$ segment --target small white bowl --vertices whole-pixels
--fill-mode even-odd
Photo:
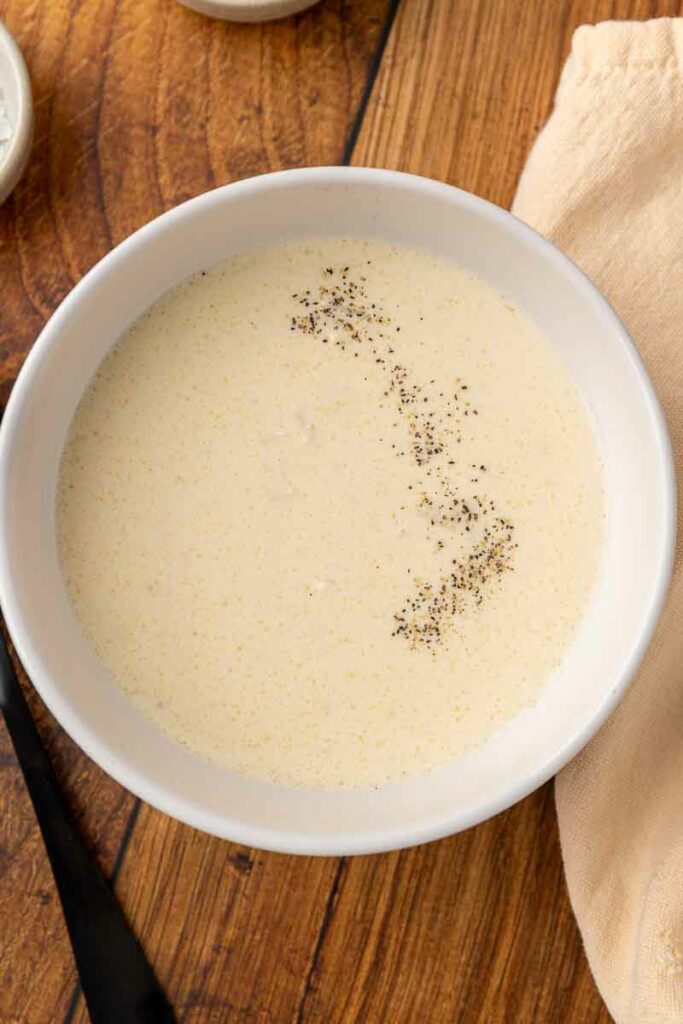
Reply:
[[[0,156],[0,203],[6,199],[17,183],[23,172],[30,152],[33,128],[33,106],[29,75],[22,55],[14,39],[4,24],[0,21],[0,92],[4,97],[12,131],[12,135],[8,146]]]
[[[370,169],[325,168],[290,171],[254,178],[209,192],[162,215],[118,246],[85,276],[53,315],[27,359],[13,390],[0,431],[0,600],[16,649],[33,683],[58,721],[90,756],[123,785],[156,807],[197,828],[253,846],[300,853],[351,854],[408,846],[456,832],[501,811],[546,781],[590,739],[618,702],[643,657],[661,609],[671,571],[675,516],[675,489],[669,439],[654,391],[629,337],[605,300],[569,259],[509,213],[458,189],[417,177]],[[330,792],[297,790],[248,779],[198,759],[143,718],[112,681],[87,644],[66,595],[57,555],[54,508],[59,462],[70,421],[93,372],[121,334],[160,295],[191,274],[235,254],[283,240],[322,234],[364,236],[420,247],[466,266],[528,312],[560,352],[592,415],[605,469],[607,527],[601,576],[574,643],[533,707],[517,716],[480,748],[429,774],[376,789]]]
[[[215,18],[239,22],[261,22],[283,18],[300,12],[315,5],[320,0],[179,0],[183,5],[205,15]]]

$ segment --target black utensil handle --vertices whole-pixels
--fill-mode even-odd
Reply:
[[[0,634],[0,696],[6,723],[34,806],[54,875],[74,953],[82,987],[92,1024],[174,1024],[174,1014],[112,892],[73,825],[63,801],[51,763],[42,744],[10,659],[4,640]]]

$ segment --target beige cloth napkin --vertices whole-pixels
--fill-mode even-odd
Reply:
[[[554,112],[533,149],[519,185],[513,212],[546,235],[576,261],[606,295],[632,335],[648,367],[665,410],[672,435],[681,494],[683,442],[683,20],[663,19],[642,23],[610,22],[578,29],[559,87]],[[656,637],[640,672],[619,708],[594,740],[556,779],[556,797],[563,854],[570,896],[598,986],[617,1024],[679,1024],[683,1021],[683,573],[679,554],[673,585]]]

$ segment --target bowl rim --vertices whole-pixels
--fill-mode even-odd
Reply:
[[[0,203],[7,198],[18,182],[24,170],[30,151],[33,134],[33,101],[29,73],[23,56],[15,39],[4,23],[0,19],[0,51],[7,59],[7,65],[10,69],[16,82],[18,101],[18,109],[13,133],[6,153],[0,165]]]
[[[257,23],[271,19],[275,20],[301,13],[311,7],[315,6],[321,0],[250,0],[246,2],[238,0],[179,0],[180,4],[191,10],[209,17],[217,17],[244,23]]]
[[[249,178],[207,191],[160,215],[127,237],[90,269],[55,310],[27,356],[12,390],[0,428],[0,603],[14,647],[28,675],[48,709],[79,747],[121,785],[154,807],[199,830],[246,845],[279,852],[340,856],[405,848],[448,835],[477,824],[510,807],[551,778],[594,736],[622,697],[646,653],[665,600],[673,566],[676,526],[676,485],[671,444],[663,412],[643,362],[627,332],[605,298],[579,268],[553,244],[509,212],[484,199],[453,186],[420,176],[378,168],[316,167],[274,172]],[[266,190],[306,185],[345,185],[352,182],[414,190],[461,206],[488,220],[509,227],[561,271],[610,322],[636,374],[643,399],[650,416],[660,465],[664,506],[655,585],[644,608],[640,633],[632,640],[625,666],[593,712],[539,765],[512,778],[491,799],[463,811],[456,807],[418,823],[355,833],[335,833],[323,837],[309,833],[247,824],[222,812],[210,811],[175,793],[170,785],[159,785],[112,750],[63,697],[58,682],[45,670],[40,656],[24,629],[24,619],[15,592],[6,552],[7,529],[6,500],[10,454],[20,427],[21,411],[48,350],[61,332],[62,323],[84,294],[116,265],[170,223],[192,217],[195,212],[222,202],[226,195],[236,199]]]

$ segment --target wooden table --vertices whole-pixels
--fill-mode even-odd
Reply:
[[[0,12],[22,46],[33,78],[37,116],[34,152],[24,180],[0,213],[0,397],[5,400],[20,364],[47,317],[74,283],[119,240],[162,211],[217,184],[281,167],[344,162],[399,168],[447,180],[507,206],[529,147],[547,115],[573,30],[581,22],[680,14],[678,0],[332,0],[297,18],[259,28],[211,22],[167,0],[0,0]],[[546,787],[497,819],[461,835],[402,853],[347,859],[310,859],[268,854],[208,838],[143,805],[102,773],[72,744],[33,695],[32,705],[75,814],[176,1006],[179,1020],[194,1024],[267,1024],[371,1022],[378,1024],[496,1024],[601,1024],[610,1021],[592,982],[564,887],[551,787]],[[64,1024],[87,1020],[57,899],[34,817],[4,729],[0,734],[0,1024]]]

